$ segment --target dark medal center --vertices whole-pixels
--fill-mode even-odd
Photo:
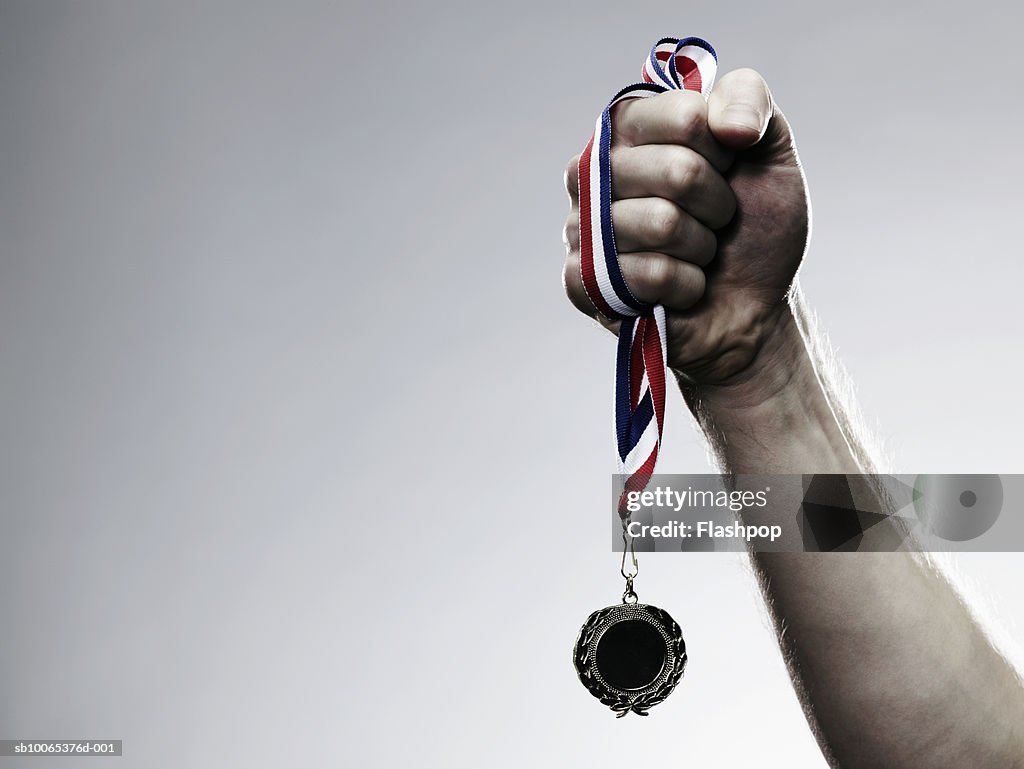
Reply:
[[[601,637],[596,648],[595,665],[602,678],[611,686],[621,690],[641,689],[655,681],[663,670],[667,656],[667,643],[656,628],[647,622],[633,619],[614,623]]]

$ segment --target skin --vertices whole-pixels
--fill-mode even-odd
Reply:
[[[749,69],[724,75],[706,104],[698,94],[676,91],[616,105],[612,122],[613,221],[624,279],[639,297],[666,305],[669,363],[723,470],[729,474],[881,472],[850,407],[839,394],[827,345],[818,337],[795,278],[809,239],[809,201],[792,133],[762,77]],[[1024,767],[1024,691],[1019,676],[998,652],[945,577],[921,553],[777,553],[752,556],[795,687],[826,760],[835,767]],[[614,332],[618,325],[596,314],[579,278],[577,158],[572,159],[565,176],[572,207],[566,222],[564,283],[570,302]]]

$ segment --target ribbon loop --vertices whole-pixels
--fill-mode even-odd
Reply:
[[[595,131],[579,160],[581,278],[588,297],[602,315],[621,322],[618,342],[615,387],[615,433],[619,473],[627,476],[626,491],[644,488],[657,463],[663,430],[666,386],[666,324],[664,307],[641,301],[632,294],[621,272],[611,219],[611,112],[614,105],[627,99],[651,97],[670,90],[699,91],[706,100],[710,94],[717,70],[717,56],[711,45],[698,37],[660,39],[652,48],[640,71],[644,82],[625,87],[615,95],[596,121]]]

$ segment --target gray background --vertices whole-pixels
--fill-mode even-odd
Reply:
[[[778,657],[744,559],[734,555],[644,557],[640,596],[670,609],[684,627],[692,661],[680,690],[648,719],[617,721],[575,681],[569,652],[582,619],[622,591],[604,522],[613,457],[610,436],[611,338],[572,310],[561,294],[562,167],[587,139],[595,113],[618,87],[635,79],[649,44],[664,34],[702,34],[719,48],[723,68],[759,67],[796,128],[814,199],[814,239],[803,281],[903,472],[1020,472],[1019,249],[1022,103],[1019,84],[1019,17],[1005,5],[667,2],[379,3],[0,2],[0,735],[123,738],[122,766],[621,766],[821,766]],[[1021,555],[960,556],[960,571],[998,627],[1022,638]],[[663,471],[707,472],[706,450],[674,397]]]

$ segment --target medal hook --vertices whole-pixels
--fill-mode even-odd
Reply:
[[[622,530],[623,550],[620,568],[620,572],[625,579],[632,580],[638,573],[638,564],[635,551],[635,546],[633,537],[628,534],[628,526],[630,522],[630,517],[622,518]],[[627,572],[627,561],[626,563],[627,551],[630,557],[630,570]]]
[[[636,604],[638,601],[638,597],[633,587],[633,577],[626,577],[626,589],[622,596],[623,603],[628,604]]]
[[[629,534],[628,527],[631,518],[627,516],[622,522],[623,551],[620,568],[620,572],[626,581],[626,588],[622,598],[623,603],[634,604],[638,602],[638,597],[633,587],[634,579],[638,573],[638,565],[633,537]],[[627,551],[630,557],[630,568],[627,572]]]

